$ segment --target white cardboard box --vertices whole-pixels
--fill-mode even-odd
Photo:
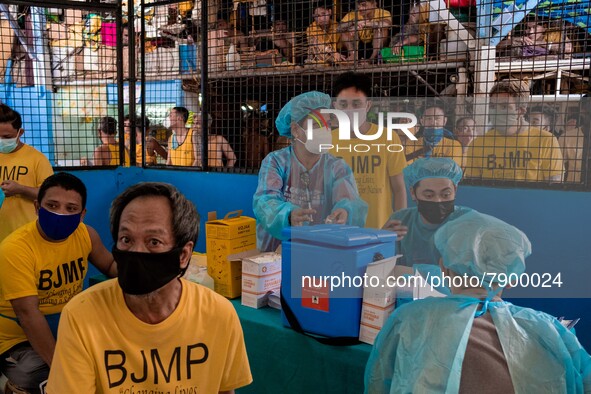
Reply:
[[[396,263],[400,255],[399,255],[369,264],[366,271],[368,277],[375,277],[379,278],[379,283],[375,283],[374,287],[368,286],[364,287],[359,339],[359,340],[369,344],[373,344],[378,333],[388,318],[395,308],[396,294],[396,288],[393,286],[388,286],[387,278],[405,274],[412,274],[412,269],[408,267],[397,267]]]
[[[438,286],[442,284],[437,282],[433,283],[434,276],[439,276],[440,278],[442,274],[438,267],[436,265],[437,271],[429,270],[430,276],[430,282],[427,281],[428,277],[426,273],[419,270],[415,268],[414,276],[418,277],[421,276],[423,280],[419,281],[415,281],[412,291],[413,296],[413,300],[422,299],[430,297],[445,297],[446,295],[437,290],[438,289],[432,285]]]
[[[368,265],[367,272],[367,277],[374,276],[381,278],[377,287],[365,287],[363,296],[362,315],[360,325],[360,341],[373,345],[376,337],[383,326],[396,307],[397,297],[410,298],[414,300],[430,297],[445,297],[445,294],[440,293],[424,280],[419,279],[422,275],[416,270],[410,267],[404,266],[396,266],[396,260],[401,256],[396,256],[391,258],[382,260]],[[395,279],[403,275],[409,276],[407,280],[399,282]],[[407,285],[401,288],[393,286],[394,282]],[[388,277],[392,277],[390,287],[386,281]]]
[[[257,308],[267,305],[268,299],[268,293],[279,288],[281,284],[281,255],[274,252],[270,252],[249,256],[242,258],[242,305]]]

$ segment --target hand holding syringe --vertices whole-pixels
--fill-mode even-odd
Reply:
[[[341,208],[338,208],[333,211],[325,220],[326,225],[327,224],[346,224],[348,217],[348,213],[345,209]]]
[[[313,214],[317,212],[312,208],[312,198],[310,190],[310,175],[308,171],[300,173],[300,181],[305,188],[306,194],[306,204],[307,208],[306,211],[309,211],[309,217],[305,220],[302,221],[302,225],[305,222],[313,223]]]
[[[294,210],[290,212],[290,222],[291,226],[301,226],[312,221],[313,216],[316,212],[316,210],[312,209],[299,208]]]

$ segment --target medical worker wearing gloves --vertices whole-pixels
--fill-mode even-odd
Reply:
[[[337,223],[364,226],[367,213],[367,204],[360,199],[354,178],[351,170],[344,161],[326,153],[329,149],[324,144],[332,144],[332,138],[329,125],[313,111],[331,106],[330,95],[312,91],[296,96],[283,107],[277,117],[275,123],[280,135],[292,138],[291,146],[270,153],[262,162],[259,173],[258,186],[253,199],[253,208],[257,221],[257,247],[262,251],[275,251],[280,244],[282,229],[288,226],[314,225],[324,223]],[[312,135],[308,138],[309,121],[312,125]],[[324,119],[329,119],[327,114]]]
[[[383,228],[396,232],[400,241],[400,251],[402,258],[398,260],[398,265],[413,266],[420,264],[426,264],[437,265],[440,256],[433,242],[433,237],[436,231],[442,224],[459,217],[472,209],[455,205],[457,186],[462,177],[462,171],[455,161],[449,158],[420,158],[403,170],[405,181],[410,190],[411,197],[417,206],[401,210],[394,213]]]
[[[582,347],[575,336],[555,318],[542,312],[510,304],[501,300],[502,283],[492,280],[493,274],[520,275],[525,271],[524,259],[531,254],[531,245],[525,234],[513,226],[487,215],[472,211],[442,226],[435,234],[435,244],[442,257],[440,264],[445,275],[473,276],[481,278],[486,274],[483,286],[475,286],[466,281],[455,282],[451,289],[453,295],[443,298],[428,298],[411,302],[396,309],[378,335],[366,369],[365,380],[365,393],[383,393],[586,393],[591,391],[591,357]]]

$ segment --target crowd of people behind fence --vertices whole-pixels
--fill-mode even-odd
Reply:
[[[285,62],[294,65],[337,65],[353,61],[373,64],[412,59],[440,60],[466,59],[468,44],[459,38],[454,30],[448,28],[449,22],[442,17],[434,18],[428,1],[405,2],[390,6],[374,0],[363,0],[355,3],[347,2],[338,5],[330,0],[324,0],[312,3],[307,9],[302,9],[296,18],[285,10],[267,9],[267,2],[263,0],[253,4],[240,4],[236,10],[226,10],[214,5],[209,11],[210,21],[208,28],[212,30],[208,47],[214,58],[219,55],[222,63],[230,45],[234,45],[236,51],[249,59],[254,58],[253,65],[261,66],[255,57],[273,49],[278,54],[269,65]],[[501,57],[527,58],[540,57],[568,58],[585,47],[586,34],[579,27],[560,20],[545,20],[532,13],[506,36],[497,47],[497,55]],[[476,16],[475,2],[461,0],[456,6],[449,6],[449,14],[470,34],[475,38]],[[195,12],[185,7],[182,14],[190,32],[197,33]],[[215,65],[215,70],[223,70]]]
[[[415,99],[410,105],[389,107],[416,114],[417,124],[406,133],[396,129],[401,147],[388,155],[398,155],[409,164],[421,157],[450,157],[464,169],[467,178],[497,181],[558,182],[583,182],[589,147],[589,132],[584,126],[587,122],[586,99],[561,107],[560,103],[530,103],[529,83],[525,80],[508,79],[497,82],[491,91],[487,102],[482,102],[480,113],[458,112],[460,100],[435,98]],[[201,112],[193,112],[184,107],[173,107],[163,125],[151,125],[147,117],[135,119],[136,133],[136,161],[138,165],[162,165],[204,168],[201,123]],[[291,143],[289,138],[275,132],[263,132],[262,128],[270,129],[270,118],[257,111],[245,115],[245,129],[237,135],[218,135],[219,128],[211,127],[215,117],[208,115],[208,140],[207,145],[208,169],[238,167],[256,169],[270,152],[283,148]],[[88,165],[120,165],[120,148],[116,137],[117,121],[110,117],[103,117],[98,122],[97,133],[102,144],[95,148],[93,158],[82,163]],[[368,134],[378,133],[379,103],[371,98],[371,83],[368,79],[367,95],[360,99],[363,103],[355,108],[343,109],[353,119],[353,112],[361,119],[376,127]],[[332,120],[333,136],[324,153],[330,153],[342,158],[344,148],[339,140],[338,123]],[[125,117],[125,130],[124,165],[130,164],[130,116]],[[350,72],[340,75],[339,80],[360,78],[366,80],[366,76]],[[331,107],[340,110],[338,96],[332,99]],[[363,149],[356,145],[347,145],[349,150]],[[398,119],[403,122],[410,119]]]
[[[528,109],[529,85],[516,79],[498,81],[491,90],[488,111],[490,128],[483,136],[474,136],[474,123],[466,117],[457,119],[458,136],[445,128],[452,114],[437,100],[424,105],[415,135],[407,129],[404,143],[397,134],[387,138],[399,146],[414,144],[413,150],[380,153],[354,150],[333,154],[322,147],[334,146],[332,119],[321,119],[322,110],[338,109],[350,119],[348,141],[362,144],[379,128],[366,116],[372,107],[370,78],[362,74],[344,73],[334,83],[332,95],[315,91],[299,94],[284,105],[274,121],[280,135],[292,141],[290,146],[269,153],[263,160],[252,202],[257,222],[257,249],[273,252],[285,238],[284,228],[325,223],[383,228],[395,232],[404,258],[400,264],[451,277],[465,275],[485,279],[473,286],[450,284],[443,298],[430,297],[397,307],[378,335],[365,370],[365,393],[414,392],[427,385],[437,392],[492,390],[501,387],[501,392],[584,392],[591,386],[591,358],[570,329],[546,313],[504,302],[501,275],[522,275],[533,245],[517,227],[468,207],[454,205],[462,174],[497,180],[560,182],[564,176],[563,153],[555,134],[554,114],[541,105]],[[129,187],[112,201],[109,216],[113,246],[110,253],[94,228],[84,223],[89,192],[82,180],[67,172],[54,173],[45,155],[20,140],[25,131],[19,112],[0,104],[0,197],[0,253],[0,370],[7,379],[5,393],[49,393],[175,390],[195,392],[198,385],[206,392],[229,394],[253,381],[244,336],[236,310],[228,300],[208,288],[183,279],[199,236],[199,215],[194,204],[171,184],[144,181]],[[150,149],[173,166],[204,166],[200,127],[185,127],[191,115],[185,107],[174,107],[169,114],[168,150]],[[121,165],[123,144],[115,139],[116,120],[105,116],[97,129],[101,142],[92,161]],[[213,134],[207,142],[209,165],[232,165],[236,158],[226,139]],[[90,263],[112,279],[83,290]],[[159,382],[161,361],[172,354],[167,378]],[[569,132],[564,132],[564,142],[572,138],[577,119],[569,118]],[[417,207],[407,207],[406,185]],[[145,357],[146,348],[150,349],[153,369]],[[522,346],[513,346],[514,338],[522,338]],[[142,379],[128,371],[144,371]]]

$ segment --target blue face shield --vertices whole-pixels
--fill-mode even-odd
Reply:
[[[56,241],[68,238],[79,226],[81,219],[81,213],[66,215],[58,214],[47,210],[40,206],[38,221],[43,233],[49,238]]]

